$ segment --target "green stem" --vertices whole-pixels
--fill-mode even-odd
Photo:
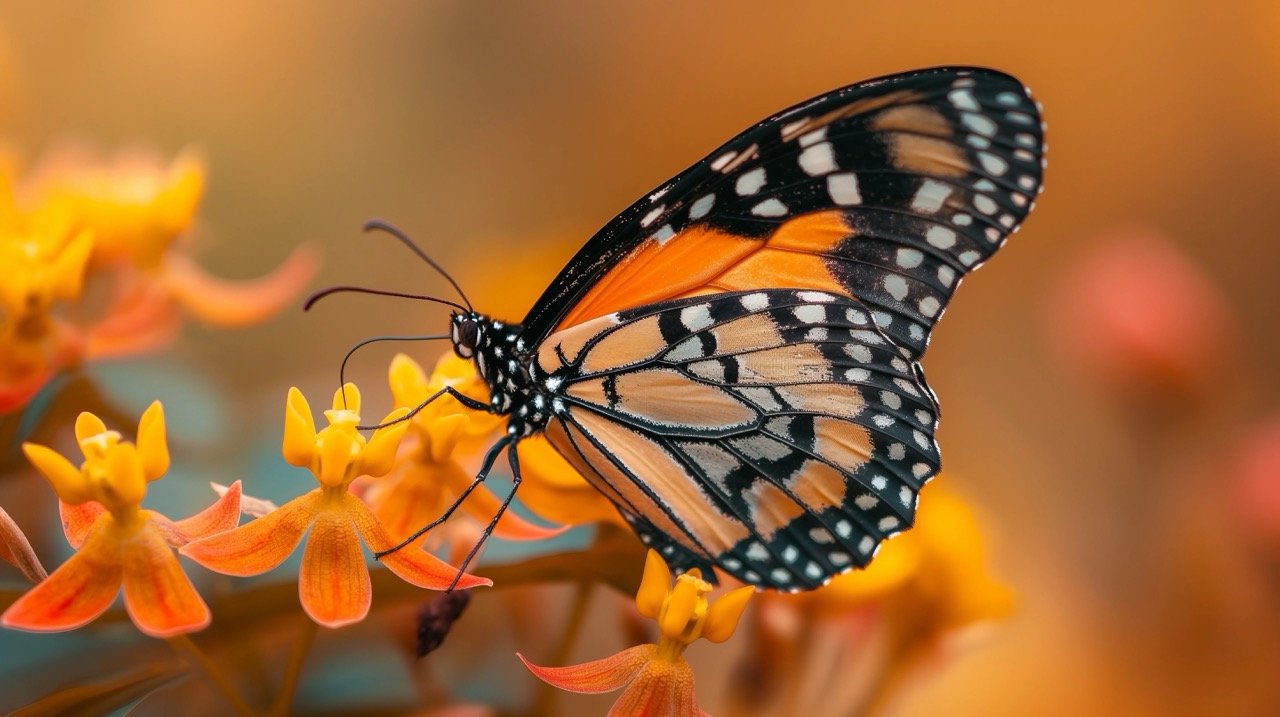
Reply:
[[[228,679],[211,659],[184,633],[167,639],[168,643],[177,651],[185,656],[200,673],[208,684],[223,696],[235,711],[244,717],[255,717],[256,713],[242,698]]]
[[[309,654],[317,632],[316,623],[307,618],[304,624],[295,640],[280,690],[269,713],[274,717],[285,717],[290,714],[292,704],[306,659]]]

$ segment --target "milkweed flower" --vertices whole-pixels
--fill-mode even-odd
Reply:
[[[50,448],[30,443],[22,445],[28,460],[48,479],[60,498],[65,535],[77,552],[47,578],[18,599],[0,618],[4,626],[31,631],[61,631],[83,626],[104,612],[123,587],[126,610],[137,627],[149,636],[164,637],[200,630],[210,622],[210,612],[179,564],[173,550],[192,540],[233,528],[239,520],[240,483],[236,483],[209,508],[185,520],[174,521],[140,506],[148,483],[163,476],[169,465],[163,407],[156,401],[142,414],[135,443],[122,440],[121,434],[108,429],[98,417],[88,412],[79,415],[74,431],[85,460],[79,468]]]
[[[467,455],[476,456],[495,439],[505,418],[462,408],[451,396],[437,399],[414,415],[394,469],[383,478],[370,480],[363,495],[379,521],[394,539],[402,540],[438,516],[474,481],[475,467],[463,463]],[[389,369],[389,383],[396,406],[413,407],[448,385],[471,397],[486,401],[487,393],[470,363],[451,354],[441,357],[429,379],[420,365],[405,354],[394,356]],[[543,528],[527,521],[512,511],[505,512],[492,533],[498,537],[517,540],[533,540],[551,537],[563,531],[559,528]],[[459,509],[480,524],[487,524],[500,507],[498,498],[483,485],[474,489]],[[441,543],[449,533],[439,529],[427,535],[422,542],[429,546]],[[454,543],[469,546],[476,536],[470,534],[453,536]],[[455,521],[440,527],[460,525]]]
[[[310,248],[300,248],[270,275],[251,282],[228,282],[204,273],[178,244],[194,224],[204,184],[204,164],[190,152],[167,164],[146,155],[123,156],[113,164],[96,163],[78,154],[62,152],[19,183],[12,161],[0,156],[0,344],[0,413],[20,408],[57,373],[83,362],[140,355],[171,344],[187,314],[216,326],[239,326],[263,321],[291,301],[315,273],[317,260]],[[59,315],[54,304],[78,304],[84,283],[98,277],[105,278],[109,291],[102,310],[75,321]]]
[[[334,393],[332,408],[324,413],[329,425],[317,432],[310,406],[298,388],[290,388],[286,404],[282,452],[288,464],[309,469],[321,486],[241,527],[185,546],[182,553],[208,568],[228,575],[247,576],[263,573],[281,564],[295,549],[310,527],[299,576],[299,597],[304,610],[317,623],[332,628],[362,620],[367,614],[372,601],[371,579],[361,551],[361,540],[377,553],[396,545],[366,504],[349,491],[352,482],[360,475],[383,476],[392,469],[398,446],[409,424],[400,420],[408,411],[400,408],[383,418],[383,425],[368,440],[359,432],[361,397],[356,385],[348,383]],[[420,587],[440,590],[449,587],[459,571],[422,550],[404,549],[384,556],[380,561],[401,578]],[[456,586],[466,588],[492,584],[486,579],[462,573]]]
[[[685,649],[700,637],[719,644],[731,637],[754,590],[751,586],[740,587],[727,593],[713,602],[706,598],[712,587],[695,568],[677,577],[673,587],[669,580],[667,567],[656,551],[650,550],[647,555],[643,577],[635,600],[640,615],[656,620],[660,636],[658,643],[638,645],[603,659],[568,667],[540,667],[517,655],[534,675],[557,688],[580,693],[603,693],[627,687],[609,712],[613,717],[644,716],[665,716],[679,717],[703,714],[696,702],[693,671],[683,656]]]

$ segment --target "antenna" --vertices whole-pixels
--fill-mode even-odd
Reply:
[[[467,306],[467,310],[473,311],[472,305],[456,280],[435,261],[428,256],[416,243],[397,227],[381,219],[373,219],[366,222],[363,227],[364,231],[369,232],[377,230],[389,234],[402,242],[412,251],[446,279],[458,293]]]
[[[320,300],[332,294],[348,292],[409,299],[432,302],[453,307],[461,311],[471,311],[470,307],[459,304],[455,302],[431,296],[413,294],[346,285],[339,285],[327,288],[317,292],[307,299],[304,305],[304,311],[309,311],[312,306]]]

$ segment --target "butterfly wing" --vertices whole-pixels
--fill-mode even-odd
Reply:
[[[844,296],[818,291],[768,290],[679,299],[608,315],[550,335],[536,357],[534,377],[551,390],[554,417],[546,429],[549,440],[580,472],[615,503],[645,541],[662,551],[670,564],[682,568],[717,566],[745,582],[783,590],[812,589],[839,572],[868,563],[880,541],[912,524],[918,489],[937,470],[939,459],[933,437],[937,408],[917,364],[904,359],[895,345],[878,330],[868,308]]]
[[[1041,187],[1044,142],[1039,110],[1021,83],[1006,74],[979,68],[935,68],[891,76],[846,87],[799,104],[757,124],[631,206],[596,234],[566,267],[524,319],[526,341],[532,346],[552,332],[617,311],[669,299],[723,292],[784,287],[814,289],[854,298],[868,306],[877,325],[912,359],[923,353],[931,330],[963,276],[991,256],[1024,219]]]

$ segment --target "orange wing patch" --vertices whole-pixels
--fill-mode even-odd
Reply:
[[[547,434],[552,444],[608,495],[646,519],[667,535],[677,540],[697,554],[714,555],[726,552],[749,534],[748,529],[713,503],[679,462],[660,446],[634,430],[589,411],[575,413],[573,424],[566,429],[560,426],[549,427]],[[683,527],[677,526],[666,513],[670,509],[680,516]],[[646,490],[641,489],[632,476],[644,476]],[[591,439],[599,443],[605,454],[593,446]]]
[[[821,290],[851,297],[849,291],[830,271],[821,255],[834,253],[838,243],[853,234],[839,211],[826,211],[798,217],[782,224],[764,240],[744,237],[697,225],[684,230],[662,243],[648,238],[619,265],[604,275],[561,321],[558,328],[565,329],[613,312],[670,299],[720,292],[786,287]]]

